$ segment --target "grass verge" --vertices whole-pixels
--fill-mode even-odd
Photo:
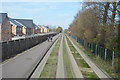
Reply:
[[[84,47],[80,45],[77,41],[70,37],[74,44],[76,44],[83,52],[87,54],[87,56],[89,56],[92,61],[96,64],[98,65],[96,66],[98,66],[107,72],[111,77],[117,79],[115,80],[119,80],[120,76],[120,74],[118,74],[115,72],[114,71],[109,61],[106,61],[102,59],[98,56],[92,54],[91,50],[89,50],[89,49]]]
[[[81,70],[82,73],[85,78],[88,79],[89,77],[89,80],[95,79],[99,80],[98,76],[93,72],[85,71],[80,68],[91,68],[90,67],[80,55],[77,51],[72,45],[68,38],[67,37],[68,44],[70,48],[70,50],[71,50],[74,57],[78,65]]]
[[[89,66],[79,54],[76,49],[75,49],[67,37],[68,44],[70,48],[70,50],[71,50],[74,57],[79,67],[80,66],[81,68],[85,67],[83,68],[91,68]]]
[[[58,58],[58,54],[59,50],[60,42],[61,39],[60,38],[54,47],[53,50],[50,55],[47,61],[47,63],[46,63],[44,68],[40,76],[40,78],[55,78],[56,76],[57,64]]]

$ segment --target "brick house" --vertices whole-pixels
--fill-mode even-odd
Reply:
[[[11,38],[11,31],[12,33],[11,28],[11,27],[7,13],[0,13],[0,41],[4,41],[11,40],[12,36]]]
[[[34,29],[34,33],[37,34],[41,33],[41,30],[39,26],[34,23],[33,22]]]
[[[12,37],[17,36],[22,36],[22,28],[25,26],[23,25],[17,21],[12,19],[13,18],[9,18],[9,21],[11,25],[12,29]]]
[[[49,27],[47,26],[41,26],[42,29],[41,30],[42,33],[48,33],[49,31]]]
[[[43,29],[41,25],[38,25],[39,29],[40,27],[40,32],[43,33]]]
[[[15,20],[25,26],[22,28],[22,34],[25,35],[30,35],[34,34],[34,31],[33,20],[27,19],[13,19]]]

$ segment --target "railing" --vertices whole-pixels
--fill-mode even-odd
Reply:
[[[46,39],[50,36],[54,36],[57,34],[55,33],[50,33],[52,34],[48,34],[36,36],[22,39],[13,40],[4,42],[0,42],[0,60],[2,57],[2,62],[8,58],[10,58],[28,49],[33,47],[34,46],[35,46],[41,43],[46,40],[48,40]]]
[[[106,61],[110,61],[113,67],[114,63],[114,59],[117,58],[117,52],[111,50],[102,46],[98,45],[94,43],[90,43],[86,41],[75,36],[72,36],[73,40],[74,39],[79,43],[86,48],[90,49],[92,51],[92,55],[93,54],[100,57],[104,60]]]

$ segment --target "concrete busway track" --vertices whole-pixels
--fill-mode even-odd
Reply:
[[[64,61],[65,62],[63,55],[64,54],[66,53],[63,52],[63,38],[65,38],[65,42],[64,42],[67,47],[66,46],[66,51],[69,51],[65,54],[69,54],[68,55],[69,60],[68,58],[69,61],[70,59],[70,63],[73,73],[72,71],[74,78],[83,78],[83,76],[80,70],[79,69],[77,64],[72,54],[68,45],[65,37],[63,33],[61,36],[61,38],[58,38],[58,39],[53,45],[53,47],[52,45],[48,52],[42,60],[41,62],[36,69],[32,75],[30,79],[35,78],[39,79],[40,77],[40,76],[44,70],[43,70],[45,67],[46,63],[48,64],[51,62],[48,63],[47,63],[50,56],[52,53],[51,53],[53,49],[58,41],[60,39],[61,39],[60,44],[60,46],[58,52],[57,68],[56,71],[55,78],[59,79],[60,78],[65,79],[63,78],[68,78],[65,73],[66,72],[65,67]],[[45,76],[44,78],[46,78]]]
[[[106,78],[108,80],[111,78],[109,77],[103,72],[101,72],[103,71],[99,69],[89,57],[82,51],[73,43],[71,39],[67,36],[67,37],[70,41],[74,47],[83,58],[86,62],[92,69],[97,75],[99,78],[104,80]]]
[[[58,61],[57,68],[56,78],[65,78],[64,66],[63,55],[63,35],[62,33],[62,37],[59,49],[58,57]]]
[[[82,78],[83,79],[84,78],[75,60],[70,49],[68,45],[68,43],[66,39],[66,36],[64,36],[65,40],[65,42],[68,53],[70,60],[73,70],[73,72],[75,76],[75,78]]]
[[[32,79],[33,78],[40,78],[40,76],[43,70],[48,59],[54,47],[60,38],[61,36],[54,42],[54,43],[46,54],[45,56],[40,63],[34,72],[31,76],[30,78]]]
[[[19,55],[18,55],[15,57],[7,61],[2,64],[2,78],[28,78],[31,74],[35,68],[38,64],[49,49],[54,42],[59,36],[60,35],[57,35],[53,37],[53,41],[51,42],[45,41],[42,43],[26,51],[25,51]]]

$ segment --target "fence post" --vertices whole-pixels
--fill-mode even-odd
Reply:
[[[96,44],[95,53],[96,55],[97,53],[97,46]]]
[[[97,55],[99,58],[99,49],[100,47],[98,45],[97,50]]]
[[[92,44],[92,49],[94,52],[93,42]]]
[[[107,48],[105,48],[105,59],[106,61],[107,49]]]
[[[114,62],[115,54],[113,50],[112,59],[112,67],[114,67]]]
[[[78,41],[77,40],[77,36],[76,39],[77,43]]]

